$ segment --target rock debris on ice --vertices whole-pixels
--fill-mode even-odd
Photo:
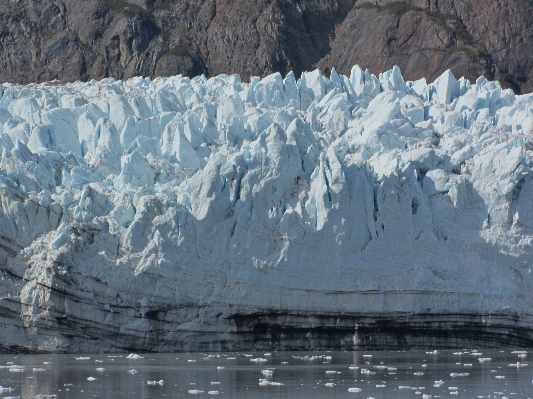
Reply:
[[[146,78],[65,84],[3,85],[0,106],[0,302],[3,318],[20,314],[20,320],[3,322],[2,345],[41,351],[87,351],[133,348],[148,350],[214,348],[237,339],[232,316],[292,312],[300,315],[393,313],[516,314],[521,327],[532,328],[533,179],[533,95],[517,95],[482,77],[473,83],[446,72],[433,83],[404,81],[397,67],[376,77],[356,65],[347,77],[332,71],[328,79],[317,70],[296,76],[275,74],[246,83],[237,76]],[[71,322],[74,336],[62,333]]]

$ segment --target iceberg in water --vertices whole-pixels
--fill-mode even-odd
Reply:
[[[300,76],[275,74],[245,83],[238,76],[145,78],[53,84],[1,85],[0,93],[0,312],[2,346],[30,351],[161,351],[188,350],[382,347],[412,344],[434,346],[477,342],[529,344],[533,338],[532,252],[533,232],[533,97],[502,89],[498,82],[457,80],[449,70],[430,85],[424,79],[405,83],[398,67],[376,76],[355,65],[349,77],[332,70],[329,79],[316,70]]]

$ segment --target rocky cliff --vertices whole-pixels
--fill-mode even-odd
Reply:
[[[449,68],[457,75],[474,80],[481,75],[497,80],[517,93],[533,90],[532,64],[533,6],[529,0],[410,0],[402,2],[387,0],[370,1],[354,0],[104,0],[5,0],[0,10],[0,80],[21,83],[40,82],[57,79],[63,82],[108,77],[123,79],[139,75],[153,77],[181,74],[189,76],[239,73],[245,81],[251,76],[265,76],[275,71],[284,75],[292,69],[298,77],[302,71],[318,68],[327,74],[334,65],[340,73],[349,74],[352,65],[359,64],[375,72],[384,71],[398,64],[407,79],[414,80],[425,76],[430,82]]]
[[[376,77],[356,65],[347,77],[331,70],[329,79],[316,70],[300,76],[275,74],[243,84],[238,75],[119,80],[64,84],[2,85],[0,92],[0,349],[19,352],[174,351],[257,349],[327,349],[533,345],[532,247],[533,233],[533,95],[516,95],[496,82],[456,80],[449,70],[429,85],[424,79],[406,83],[397,67]]]

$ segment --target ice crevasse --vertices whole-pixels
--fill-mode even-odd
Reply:
[[[481,77],[474,84],[447,71],[430,85],[424,80],[405,82],[398,67],[376,76],[354,65],[349,78],[332,71],[329,78],[316,71],[284,77],[276,74],[242,83],[240,76],[145,78],[117,81],[112,78],[84,83],[0,85],[0,350],[38,352],[160,351],[254,349],[331,349],[475,345],[479,346],[533,344],[533,160],[533,94],[519,95]]]

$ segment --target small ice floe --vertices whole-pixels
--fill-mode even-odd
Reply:
[[[395,367],[387,367],[387,370],[390,371],[397,371],[397,368]]]
[[[143,356],[141,356],[138,354],[134,353],[130,353],[127,357],[126,355],[126,359],[134,360],[139,359],[143,359]]]
[[[42,372],[47,370],[44,368],[40,368],[34,367],[33,370],[35,372]]]
[[[422,395],[422,399],[431,399],[432,397],[432,395],[424,394]]]
[[[188,362],[195,362],[197,361],[193,359],[189,359]]]
[[[220,382],[212,382],[209,384],[214,385],[220,385]]]
[[[284,361],[282,362],[280,363],[284,365],[286,364],[288,364],[290,363],[286,361]]]
[[[452,387],[448,387],[448,390],[452,391],[460,389],[457,387],[450,386]]]
[[[422,376],[425,374],[422,372],[414,372],[413,374],[416,376]]]
[[[95,360],[95,363],[103,363],[103,360],[97,360],[99,359]]]
[[[83,357],[76,357],[75,360],[90,360],[90,357],[85,357],[81,356]]]
[[[436,350],[432,351],[426,351],[426,355],[427,354],[437,355],[438,353],[438,351]]]
[[[5,392],[10,393],[8,392],[12,392],[16,389],[9,387],[4,387],[0,385],[0,394]]]
[[[271,353],[264,353],[264,356],[271,356]]]
[[[272,382],[265,379],[259,379],[259,385],[262,386],[282,386],[285,384],[277,382]]]
[[[363,357],[366,358],[370,358],[374,355],[370,354],[364,354]]]
[[[266,376],[272,376],[274,372],[274,370],[268,369],[264,370],[261,370],[261,374],[265,375]]]
[[[440,380],[439,381],[435,381],[435,385],[434,383],[433,387],[438,388],[440,388],[444,383],[444,381]]]
[[[200,394],[205,392],[197,389],[191,389],[193,390],[188,390],[188,393],[191,394]]]
[[[353,388],[348,388],[348,392],[353,393],[358,393],[362,391],[362,389],[357,387],[351,387]]]
[[[352,370],[357,370],[360,368],[357,366],[349,366],[349,369]]]
[[[462,352],[454,352],[453,355],[459,356],[465,354]]]
[[[134,369],[131,369],[127,371],[128,373],[133,375],[137,373],[138,371]]]
[[[325,383],[326,388],[327,387],[332,388],[337,384],[331,383]]]
[[[483,354],[479,352],[474,352],[476,351],[472,352],[468,355],[473,356],[482,356]]]
[[[160,380],[158,381],[147,381],[147,385],[155,386],[157,385],[159,386],[163,386],[164,384],[164,380]]]
[[[404,386],[400,385],[399,388],[400,390],[405,389],[411,389],[411,387],[409,386]]]
[[[498,375],[494,377],[497,379],[505,379],[505,376],[501,375]]]
[[[337,374],[337,371],[331,370],[326,370],[325,373],[328,374]]]
[[[381,365],[377,365],[372,367],[375,369],[380,370],[386,370],[387,368],[387,366]]]
[[[91,376],[86,379],[91,382],[98,380],[97,379],[97,378]]]
[[[456,377],[466,377],[470,375],[469,373],[450,373],[450,376],[455,378]]]
[[[421,367],[426,368],[427,366],[427,364],[422,364]]]
[[[365,368],[361,369],[361,374],[366,375],[375,375],[376,373],[369,370]]]
[[[472,364],[468,364],[466,363],[462,366],[467,367],[472,367]]]
[[[478,360],[477,358],[478,362],[482,363],[487,362],[489,362],[493,359],[491,358],[478,358]]]
[[[332,356],[325,356],[324,359],[329,361],[332,360]]]
[[[236,357],[228,357],[225,359],[230,360],[236,360]]]
[[[217,366],[217,370],[222,370],[226,368],[223,366]]]
[[[50,362],[43,362],[44,365],[49,365],[52,363]]]
[[[100,372],[104,372],[105,370],[105,368],[101,367],[100,368],[96,368],[95,371]]]
[[[216,395],[219,394],[219,391],[211,390],[213,391],[208,391],[208,394],[212,395]]]
[[[526,358],[527,356],[527,354],[518,354],[518,357],[521,358]]]
[[[376,384],[376,388],[384,388],[387,386],[384,384]]]
[[[262,358],[254,358],[249,360],[252,362],[259,363],[266,362],[269,360]]]
[[[20,399],[20,396],[5,396],[7,397],[3,397],[3,399]]]
[[[526,354],[527,356],[528,352],[529,351],[525,351],[518,350],[510,352],[513,354]]]
[[[11,365],[8,370],[10,372],[26,372],[26,368],[25,366],[15,365]]]

